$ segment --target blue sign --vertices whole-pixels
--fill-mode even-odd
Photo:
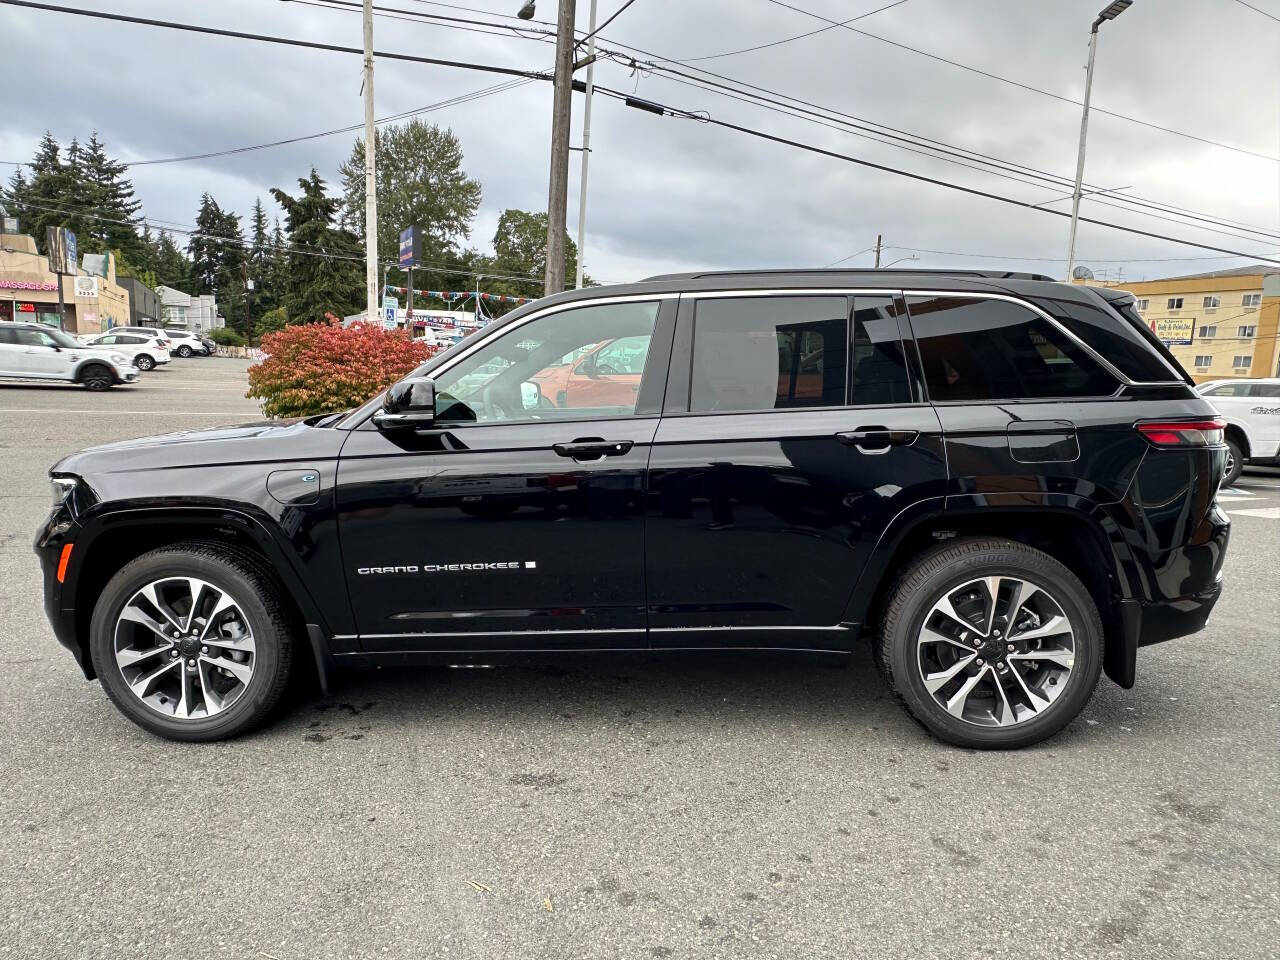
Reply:
[[[402,231],[399,238],[399,263],[401,267],[411,267],[416,265],[418,250],[418,245],[415,227],[410,227]]]
[[[64,235],[65,253],[67,264],[67,272],[74,275],[77,271],[78,257],[76,233],[64,229]]]
[[[396,306],[384,306],[385,321],[386,325],[394,326],[396,321]]]

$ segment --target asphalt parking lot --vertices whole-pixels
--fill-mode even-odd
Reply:
[[[257,404],[243,398],[245,362],[219,358],[178,360],[132,387],[98,395],[67,387],[0,385],[0,956],[28,958],[325,958],[982,957],[1273,958],[1280,938],[1280,475],[1247,474],[1222,500],[1235,519],[1224,596],[1205,632],[1140,652],[1138,686],[1125,692],[1104,680],[1082,718],[1050,743],[1012,754],[971,753],[933,741],[894,704],[864,652],[846,670],[800,663],[615,664],[587,669],[415,671],[352,675],[328,701],[313,694],[271,728],[237,742],[191,747],[154,739],[124,719],[55,642],[44,618],[32,536],[49,505],[45,471],[59,456],[93,443],[256,418]]]

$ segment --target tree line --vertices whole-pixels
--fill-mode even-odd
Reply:
[[[66,149],[47,131],[26,169],[19,166],[0,195],[44,254],[46,227],[64,227],[76,232],[80,253],[114,253],[118,275],[136,277],[150,287],[166,285],[194,295],[213,294],[229,327],[247,338],[291,324],[323,321],[326,314],[349,315],[364,310],[364,142],[359,138],[338,170],[338,182],[333,190],[314,168],[296,181],[296,189],[271,188],[269,192],[281,214],[269,216],[261,198],[256,199],[245,224],[240,214],[222,206],[208,191],[202,194],[192,229],[167,228],[147,221],[128,175],[128,164],[109,156],[96,131],[84,144],[73,138]],[[482,196],[481,184],[464,173],[462,144],[451,130],[415,119],[376,131],[379,261],[397,262],[399,231],[410,225],[419,228],[421,269],[414,272],[417,289],[473,290],[478,273],[483,292],[522,297],[540,297],[545,263],[546,213],[507,208],[500,216],[490,256],[467,245]],[[565,275],[572,277],[576,268],[576,244],[567,241]],[[388,271],[388,282],[405,287],[405,273],[397,267]],[[511,307],[486,303],[485,310],[494,315]],[[418,297],[414,307],[441,306]]]

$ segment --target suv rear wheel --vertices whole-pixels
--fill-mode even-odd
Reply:
[[[109,582],[96,603],[89,641],[94,667],[108,696],[125,715],[151,733],[179,741],[212,741],[239,735],[261,724],[275,709],[288,685],[292,667],[293,633],[286,609],[277,598],[282,592],[266,566],[249,552],[218,544],[190,542],[153,550],[128,563]]]
[[[1238,443],[1230,438],[1226,438],[1227,449],[1222,486],[1231,486],[1239,477],[1244,467],[1244,455]]]
[[[155,367],[155,362],[153,358],[145,354],[139,354],[134,361],[135,366],[140,370],[145,372],[149,371]]]
[[[189,358],[193,352],[192,348],[186,344],[180,344],[176,349],[177,355],[182,358]]]
[[[1102,665],[1103,635],[1098,610],[1086,588],[1070,570],[1046,554],[1021,543],[993,538],[959,541],[925,552],[904,572],[890,596],[877,643],[877,665],[910,714],[935,735],[959,746],[995,749],[1024,747],[1056,734],[1077,716],[1093,694]]]

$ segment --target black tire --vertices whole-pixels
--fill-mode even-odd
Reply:
[[[179,357],[184,358],[189,358],[193,352],[190,346],[183,344],[178,346],[176,352]]]
[[[95,670],[108,697],[126,717],[150,732],[167,739],[190,742],[206,742],[231,738],[248,732],[264,723],[278,707],[288,687],[293,670],[296,631],[288,611],[279,598],[285,593],[267,564],[254,553],[231,545],[193,540],[153,550],[126,564],[108,583],[98,598],[92,618],[89,645]],[[221,712],[209,718],[179,719],[167,717],[146,705],[130,690],[116,663],[114,652],[114,629],[119,613],[135,592],[147,583],[167,575],[199,577],[236,597],[253,633],[256,648],[253,674],[241,696]]]
[[[88,390],[98,392],[110,389],[115,383],[115,377],[111,369],[102,363],[90,363],[80,370],[78,382]]]
[[[1020,543],[996,538],[960,540],[930,549],[916,558],[892,587],[875,645],[875,660],[881,672],[910,715],[938,738],[959,746],[983,749],[1014,749],[1037,743],[1060,732],[1079,714],[1094,693],[1102,665],[1104,637],[1100,616],[1088,590],[1068,568],[1043,552]],[[970,580],[991,575],[1016,576],[1049,591],[1071,623],[1075,641],[1075,662],[1062,693],[1037,716],[1008,726],[984,726],[953,716],[926,690],[919,666],[918,637],[931,608],[946,593]]]
[[[150,371],[156,366],[154,359],[148,355],[144,354],[140,354],[135,357],[134,364],[142,371]]]
[[[1239,477],[1245,464],[1245,457],[1239,445],[1232,439],[1227,438],[1226,442],[1228,449],[1227,463],[1221,485],[1225,487],[1233,485]]]

